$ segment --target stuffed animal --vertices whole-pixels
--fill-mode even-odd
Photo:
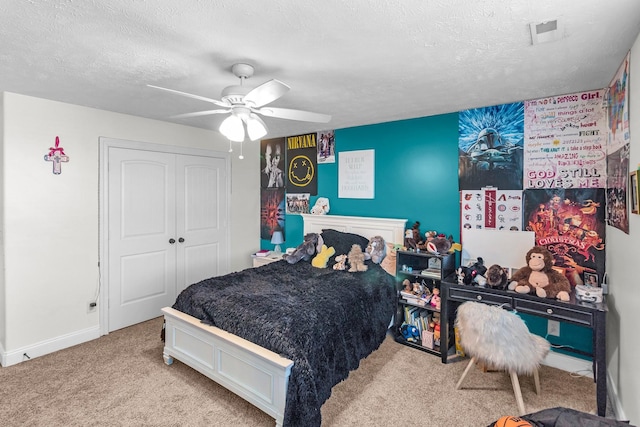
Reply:
[[[538,297],[545,298],[554,298],[564,301],[569,301],[569,293],[571,290],[571,286],[567,278],[559,272],[553,269],[553,259],[551,253],[545,248],[541,246],[535,246],[527,252],[526,257],[527,266],[521,268],[514,273],[508,289],[521,293],[535,293]]]
[[[436,254],[444,254],[449,253],[453,245],[453,238],[451,235],[447,238],[444,234],[439,234],[425,245],[429,252]]]
[[[330,209],[329,203],[329,199],[324,197],[319,197],[310,212],[311,214],[318,215],[323,215],[328,214],[328,213]]]
[[[499,265],[493,263],[488,269],[485,275],[486,281],[486,286],[491,288],[503,290],[507,288],[508,282],[508,278],[506,273],[504,269]]]
[[[334,247],[327,248],[327,246],[323,244],[320,251],[311,261],[312,266],[319,268],[326,268],[329,260],[335,253]]]
[[[350,267],[348,271],[351,272],[360,272],[367,271],[368,267],[365,263],[365,256],[359,244],[353,244],[351,249],[348,255],[348,260]]]
[[[417,243],[415,239],[413,237],[413,231],[409,229],[405,230],[404,246],[406,250],[416,249],[417,247]]]
[[[373,236],[370,240],[365,250],[365,260],[370,260],[376,264],[380,264],[386,256],[386,245],[384,239],[380,236]]]
[[[441,306],[441,302],[440,291],[437,287],[432,290],[432,293],[430,301],[430,305],[437,309],[438,310],[440,310]]]
[[[387,243],[386,255],[380,264],[381,267],[388,273],[393,276],[396,276],[396,271],[397,249],[395,245],[391,243]]]
[[[347,256],[346,254],[341,254],[335,257],[335,264],[333,265],[333,269],[336,270],[342,270],[340,271],[346,270],[346,266]]]
[[[436,312],[435,311],[432,315],[431,321],[429,324],[429,328],[433,331],[434,341],[440,341],[441,330],[441,326],[440,313]]]
[[[407,325],[406,323],[401,326],[400,331],[401,334],[406,341],[417,343],[420,338],[420,334],[416,326],[408,324]]]
[[[294,264],[301,260],[309,261],[313,255],[314,255],[322,249],[323,241],[322,236],[317,233],[310,233],[305,235],[302,243],[290,254],[284,254],[283,257],[289,264]]]

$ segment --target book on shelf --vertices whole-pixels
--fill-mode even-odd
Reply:
[[[439,269],[428,268],[423,270],[419,273],[423,276],[431,278],[439,279],[440,278],[441,270]]]

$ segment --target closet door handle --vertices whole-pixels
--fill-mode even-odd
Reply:
[[[183,243],[185,240],[184,238],[180,237],[178,240],[179,243]]]
[[[170,244],[174,244],[175,243],[175,239],[171,238],[170,237],[169,242]]]

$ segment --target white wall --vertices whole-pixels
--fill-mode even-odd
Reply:
[[[4,194],[4,167],[0,167],[0,172],[0,307],[5,307],[5,291],[4,246],[4,211],[1,207],[4,203],[3,192]],[[4,150],[3,146],[4,136],[4,117],[3,113],[4,109],[4,94],[0,92],[0,165],[3,165],[3,154]],[[4,354],[5,331],[6,319],[4,310],[0,309],[0,354]]]
[[[25,352],[32,357],[95,338],[99,330],[99,313],[87,313],[87,304],[97,292],[99,243],[98,204],[99,136],[228,152],[228,141],[217,132],[146,119],[9,93],[4,93],[4,127],[2,173],[3,194],[0,220],[4,214],[4,282],[0,282],[0,291],[4,290],[5,301],[0,306],[0,318],[4,319],[0,340],[4,353],[13,361]],[[237,150],[232,155],[231,234],[230,266],[232,271],[251,266],[250,253],[259,247],[259,193],[256,184],[259,180],[259,149],[257,143],[245,143],[244,160],[238,160]],[[44,162],[44,156],[55,143],[56,135],[70,160],[62,165],[62,175],[53,175],[51,162]]]
[[[610,379],[610,392],[615,393],[621,406],[615,409],[635,425],[640,425],[640,369],[638,369],[637,360],[640,355],[640,335],[638,331],[640,323],[640,289],[637,266],[640,260],[640,215],[631,214],[629,224],[630,233],[628,235],[613,227],[607,227],[607,271],[610,280],[608,302],[609,312],[607,318],[607,349],[608,371]],[[640,36],[634,44],[631,51],[629,84],[630,88],[630,128],[631,134],[630,169],[635,169],[640,163]]]

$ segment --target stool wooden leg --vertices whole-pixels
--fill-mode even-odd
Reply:
[[[534,374],[534,378],[536,394],[539,395],[541,394],[541,389],[540,385],[539,372],[538,370],[535,370],[533,376]]]
[[[456,390],[460,389],[460,387],[464,379],[467,375],[470,370],[475,363],[476,362],[476,358],[474,357],[472,357],[469,363],[466,368],[461,377],[456,385]]]
[[[525,415],[525,411],[524,404],[520,387],[518,377],[516,372],[512,371],[510,372],[511,380],[518,407],[520,414],[518,415]]]

